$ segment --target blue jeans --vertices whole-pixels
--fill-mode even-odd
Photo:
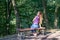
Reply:
[[[38,28],[39,28],[39,25],[37,24],[32,24],[31,29]],[[36,32],[36,30],[31,30],[32,32]]]

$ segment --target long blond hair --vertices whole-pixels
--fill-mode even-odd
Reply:
[[[38,11],[39,15],[39,25],[41,28],[42,20],[43,20],[43,16],[41,11]]]

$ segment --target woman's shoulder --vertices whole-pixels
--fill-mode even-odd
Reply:
[[[34,17],[38,17],[40,16],[36,16]]]
[[[36,16],[36,18],[39,18],[39,16]]]

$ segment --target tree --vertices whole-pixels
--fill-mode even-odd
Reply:
[[[7,29],[7,34],[11,34],[9,33],[10,21],[11,16],[10,18],[11,14],[11,0],[6,0],[7,4],[7,8],[6,19],[6,29],[7,27],[6,31]]]
[[[54,26],[54,28],[58,28],[57,23],[58,25],[58,19],[57,15],[58,9],[60,7],[56,6],[54,16],[55,14]]]
[[[18,33],[18,30],[17,30],[20,26],[20,22],[19,17],[20,17],[18,12],[17,11],[15,0],[12,0],[12,4],[13,4],[14,11],[16,18],[16,33]]]
[[[54,24],[54,28],[58,28],[58,19],[57,12],[58,14],[58,9],[60,6],[60,0],[55,0],[55,6],[56,4],[55,10],[55,14],[54,12],[55,17]]]
[[[46,25],[45,24],[46,28],[48,28],[48,20],[46,14],[46,8],[47,4],[46,6],[46,0],[42,0],[43,9],[44,17],[44,22]]]

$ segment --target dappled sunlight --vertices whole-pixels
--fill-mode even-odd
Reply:
[[[16,19],[15,18],[9,22],[12,23],[10,24],[16,25]]]

